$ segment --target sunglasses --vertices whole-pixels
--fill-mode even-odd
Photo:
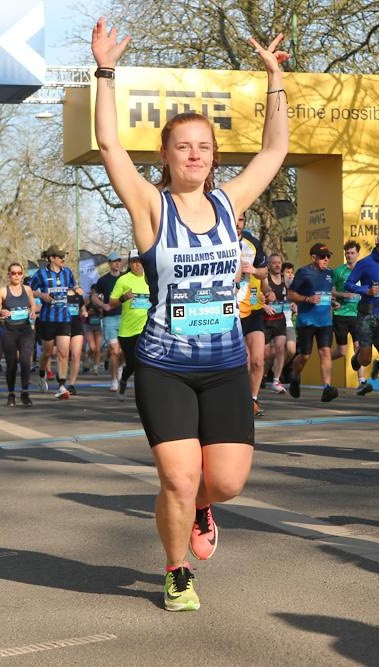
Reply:
[[[23,275],[23,272],[21,271],[10,271],[10,275],[17,276],[15,275],[19,275],[19,276]]]
[[[55,255],[55,257],[57,257],[61,259],[61,260],[65,260],[65,256],[63,255]]]
[[[330,255],[328,254],[324,254],[322,255],[318,255],[318,258],[321,259],[330,259]]]

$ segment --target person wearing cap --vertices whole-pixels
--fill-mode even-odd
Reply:
[[[48,392],[46,373],[47,365],[55,343],[57,352],[57,376],[59,387],[55,397],[59,399],[69,398],[69,392],[66,386],[66,381],[68,365],[71,328],[71,316],[67,301],[68,290],[72,289],[79,294],[83,292],[78,285],[71,270],[65,266],[65,260],[66,252],[57,245],[52,245],[44,252],[48,263],[40,267],[32,277],[31,286],[35,298],[40,299],[42,304],[39,316],[40,320],[39,329],[39,335],[43,342],[42,352],[39,363],[39,383],[41,391]]]
[[[351,358],[351,365],[354,370],[358,371],[361,366],[368,366],[372,360],[372,345],[374,345],[379,353],[379,234],[375,241],[375,246],[368,256],[357,262],[348,279],[345,284],[345,289],[349,292],[360,295],[361,298],[358,304],[358,342],[359,346],[357,350]],[[371,376],[377,376],[378,362],[374,362]]]
[[[144,271],[137,249],[132,249],[129,254],[129,271],[118,279],[110,296],[110,307],[116,307],[122,304],[122,309],[118,339],[124,356],[125,362],[120,380],[118,398],[124,400],[128,378],[134,373],[135,365],[135,350],[138,339],[146,323],[148,310],[151,305],[149,298],[149,288],[146,282]]]
[[[296,303],[298,308],[296,326],[299,354],[294,358],[289,388],[289,392],[293,398],[298,398],[300,394],[300,379],[301,373],[311,355],[314,337],[316,339],[320,361],[320,371],[323,384],[323,391],[321,397],[321,402],[328,402],[338,397],[338,389],[331,385],[332,362],[331,355],[331,349],[333,334],[331,310],[332,304],[332,287],[333,273],[329,266],[329,261],[332,253],[324,243],[316,243],[310,248],[311,263],[297,270],[295,276],[288,293],[288,300]]]
[[[347,350],[348,336],[350,334],[356,351],[358,347],[358,331],[357,308],[360,295],[345,290],[345,284],[358,260],[360,249],[360,244],[354,240],[349,240],[344,245],[344,251],[346,262],[336,267],[333,271],[333,285],[332,294],[341,306],[333,312],[333,329],[336,343],[336,347],[332,351],[332,360],[346,357]],[[372,391],[372,385],[368,383],[365,378],[364,369],[360,368],[358,372],[359,386],[357,393],[359,395],[364,395]]]
[[[97,282],[92,296],[92,300],[95,305],[102,308],[103,317],[102,321],[103,333],[103,338],[108,347],[109,355],[111,378],[110,391],[117,392],[119,385],[118,377],[121,360],[121,350],[118,338],[122,308],[121,304],[115,307],[110,305],[110,296],[117,281],[121,275],[121,256],[120,252],[112,251],[107,258],[109,265],[109,272],[99,278]]]

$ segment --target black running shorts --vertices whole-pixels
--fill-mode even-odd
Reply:
[[[251,312],[247,317],[241,318],[241,323],[243,335],[245,336],[255,331],[264,331],[263,313],[263,309],[259,309]]]
[[[39,337],[43,340],[49,341],[54,339],[59,336],[70,336],[71,332],[71,322],[54,322],[40,321],[39,328]]]
[[[135,373],[135,386],[136,402],[141,420],[151,447],[163,442],[187,439],[199,439],[201,446],[220,443],[240,443],[253,444],[254,436],[254,426],[252,402],[248,375],[246,366],[215,372],[170,372],[137,362]]]
[[[300,354],[305,355],[309,355],[312,353],[313,341],[314,337],[316,340],[318,349],[326,347],[330,348],[332,344],[333,334],[332,326],[318,327],[312,326],[296,327],[297,335],[297,341]]]
[[[353,316],[341,316],[333,315],[333,329],[335,336],[337,345],[347,345],[348,339],[348,335],[350,332],[353,342],[358,341],[359,337],[358,324],[357,317]]]

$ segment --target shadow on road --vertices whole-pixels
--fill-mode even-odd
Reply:
[[[56,495],[58,498],[71,501],[95,508],[105,510],[120,512],[128,516],[151,520],[155,518],[155,495],[105,495],[81,493],[65,493]]]
[[[140,588],[141,584],[157,585],[162,589],[163,578],[159,575],[151,574],[125,567],[91,565],[81,562],[34,551],[17,551],[2,547],[0,551],[1,566],[0,575],[1,579],[39,586],[92,594],[115,595],[147,599],[155,605],[162,607],[162,592],[148,591]]]
[[[292,626],[309,632],[327,635],[335,638],[333,648],[337,653],[359,665],[366,667],[378,667],[379,645],[379,627],[366,624],[355,620],[326,616],[317,616],[283,613],[275,613],[274,616],[278,617]],[[301,648],[299,654],[299,659],[301,664]]]

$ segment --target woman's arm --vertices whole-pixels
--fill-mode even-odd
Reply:
[[[268,186],[279,170],[288,151],[288,126],[286,93],[283,88],[282,72],[279,65],[290,57],[283,51],[275,51],[284,36],[280,33],[272,42],[266,50],[255,40],[250,38],[249,43],[253,46],[265,65],[268,77],[268,85],[266,99],[266,108],[262,139],[262,149],[250,162],[244,170],[235,178],[221,186],[228,195],[232,203],[236,216],[247,209]]]
[[[25,289],[27,293],[29,300],[30,311],[30,315],[34,320],[36,317],[36,305],[32,290],[29,286],[24,286]]]
[[[115,95],[115,79],[100,76],[97,80],[97,90],[95,112],[95,133],[102,159],[113,187],[115,191],[131,215],[136,245],[141,252],[145,252],[153,245],[159,225],[161,204],[160,195],[157,189],[139,174],[125,149],[121,146],[118,135]],[[115,68],[117,62],[126,49],[130,41],[129,35],[117,43],[117,33],[113,26],[108,34],[104,17],[101,17],[93,29],[92,40],[92,51],[99,69],[103,68],[109,71]]]

